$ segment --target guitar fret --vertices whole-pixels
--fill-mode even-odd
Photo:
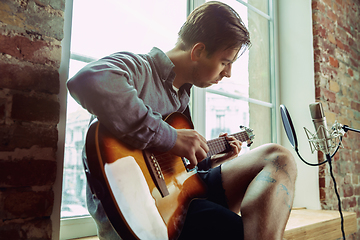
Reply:
[[[224,138],[226,137],[222,137],[214,139],[207,141],[207,143],[209,148],[209,152],[207,153],[207,157],[220,153],[224,151],[229,147],[226,139]],[[243,142],[247,141],[249,139],[247,133],[244,131],[243,131],[235,134],[229,135],[234,137],[240,141]]]
[[[223,152],[227,147],[227,140],[226,142],[225,138],[217,138],[219,139],[215,139],[208,141],[208,145],[210,150],[209,151],[207,155],[207,156],[211,156],[218,153]]]

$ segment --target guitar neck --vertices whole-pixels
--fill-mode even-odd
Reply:
[[[230,150],[230,146],[229,146],[228,142],[225,137],[221,137],[207,141],[207,144],[209,148],[209,152],[207,153],[207,157],[220,153],[225,151]],[[248,134],[244,131],[229,135],[234,137],[238,140],[242,142],[249,140]]]

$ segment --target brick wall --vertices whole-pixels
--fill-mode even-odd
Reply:
[[[53,210],[54,196],[53,187],[56,175],[56,156],[58,136],[57,123],[58,125],[60,107],[58,97],[60,84],[58,71],[61,58],[61,41],[63,37],[63,29],[65,0],[0,0],[0,7],[0,220],[0,239],[52,239],[52,223],[50,219]]]
[[[329,127],[336,120],[342,124],[347,125],[353,128],[360,129],[360,81],[359,77],[360,67],[360,1],[356,0],[312,0],[315,68],[315,94],[316,100],[322,102]],[[357,212],[358,224],[358,230],[356,239],[360,239],[360,137],[359,133],[349,132],[343,141],[344,147],[335,156],[333,162],[334,171],[342,203],[342,209],[346,211],[352,211]],[[333,183],[330,178],[328,164],[321,166],[319,176],[321,205],[323,209],[338,209]],[[323,160],[323,156],[319,153],[319,161]]]

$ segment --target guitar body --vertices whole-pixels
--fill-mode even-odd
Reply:
[[[204,197],[206,193],[206,188],[202,181],[195,172],[188,172],[181,158],[167,153],[153,152],[147,150],[143,151],[134,148],[120,141],[99,122],[94,120],[89,128],[86,139],[87,167],[85,163],[88,180],[92,191],[101,202],[106,214],[117,233],[125,240],[132,239],[177,239],[183,226],[186,215],[187,209],[192,199]],[[185,116],[179,113],[172,113],[165,121],[176,129],[190,129],[194,126]]]

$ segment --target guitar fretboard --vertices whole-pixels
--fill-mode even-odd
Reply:
[[[207,157],[223,152],[226,150],[229,150],[230,147],[225,137],[221,137],[207,141],[207,144],[209,148],[209,152],[207,153]],[[248,134],[244,131],[233,134],[229,136],[233,136],[237,139],[242,142],[249,140]]]

